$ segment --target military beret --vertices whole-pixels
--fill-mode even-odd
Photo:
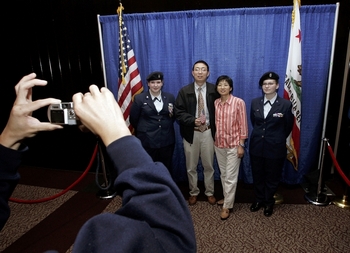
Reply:
[[[154,80],[163,80],[163,73],[158,71],[150,73],[147,77],[147,80],[148,82]]]
[[[276,73],[272,72],[267,72],[265,73],[261,76],[261,77],[259,81],[259,85],[262,86],[263,82],[268,79],[272,79],[276,80],[277,84],[279,80],[279,76]]]

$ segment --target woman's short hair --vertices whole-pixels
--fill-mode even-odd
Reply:
[[[231,92],[232,94],[233,88],[233,81],[229,76],[225,75],[222,75],[218,77],[216,83],[216,89],[218,85],[221,81],[226,81],[232,89]]]

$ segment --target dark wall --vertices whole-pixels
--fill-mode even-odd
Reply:
[[[34,99],[49,97],[55,97],[65,101],[70,101],[73,94],[79,91],[85,92],[92,83],[103,86],[103,80],[97,22],[97,14],[104,15],[115,15],[120,1],[112,0],[11,0],[4,9],[6,21],[2,22],[3,40],[2,52],[3,64],[3,75],[4,79],[0,87],[0,101],[1,105],[0,130],[4,127],[15,97],[14,87],[21,77],[31,72],[36,72],[39,78],[46,79],[49,83],[46,87],[34,88]],[[95,136],[80,132],[75,126],[70,126],[60,131],[40,133],[35,137],[27,141],[30,147],[30,151],[23,162],[28,165],[61,169],[78,170],[84,170],[90,160],[96,141]],[[340,3],[340,7],[331,90],[326,136],[333,144],[338,118],[341,92],[343,80],[346,51],[349,27],[350,0],[341,1],[302,1],[302,5],[329,4]],[[121,2],[124,7],[124,13],[131,13],[175,11],[202,9],[254,7],[292,5],[293,0],[257,1],[248,0],[242,1],[224,0],[220,1],[198,0],[190,1],[180,0],[176,1],[162,0],[153,1],[135,0],[125,0]],[[342,136],[350,130],[346,120],[346,114],[350,104],[349,85],[348,85],[342,130]],[[343,137],[339,148],[340,162],[342,164],[343,150],[349,150],[348,142]],[[42,121],[47,121],[46,108],[33,113]]]

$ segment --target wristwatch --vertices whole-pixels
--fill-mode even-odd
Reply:
[[[245,147],[245,145],[240,143],[239,142],[239,146],[243,147],[244,149]]]

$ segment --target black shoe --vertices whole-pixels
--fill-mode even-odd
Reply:
[[[273,213],[273,206],[266,206],[264,209],[264,214],[266,217],[270,217]]]
[[[250,211],[253,212],[255,212],[259,210],[264,206],[263,203],[255,202],[250,206]]]

